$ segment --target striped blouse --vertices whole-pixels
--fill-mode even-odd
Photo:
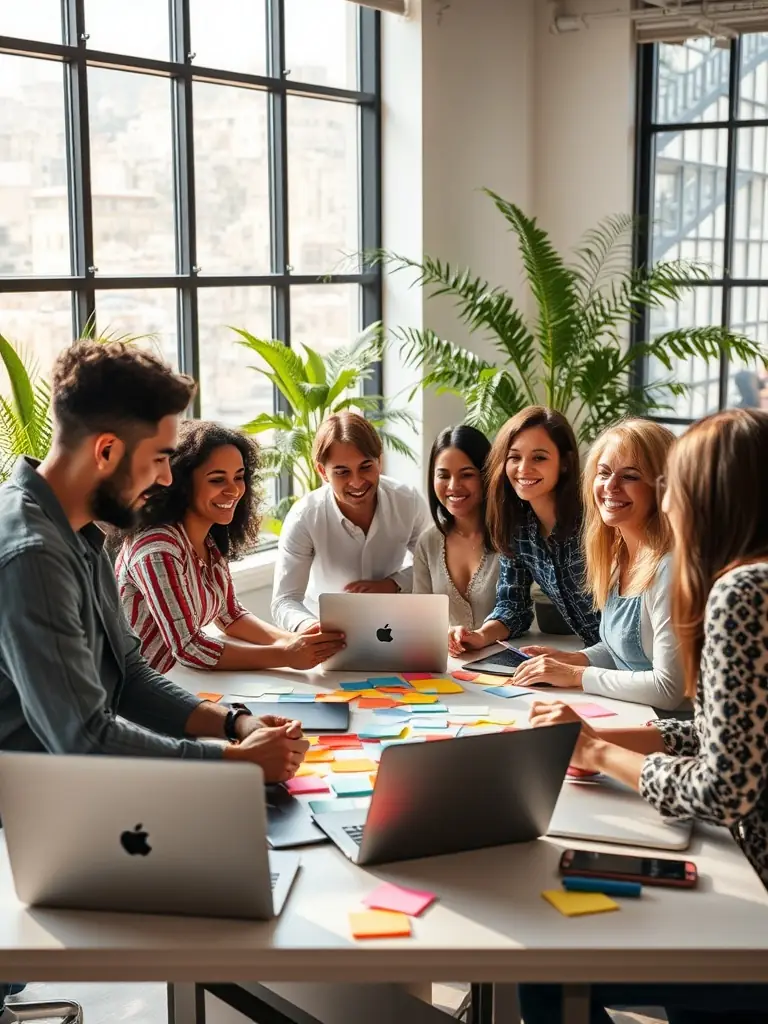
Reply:
[[[227,561],[209,536],[207,540],[210,557],[210,568],[197,555],[182,525],[149,528],[124,544],[117,559],[116,572],[122,602],[127,618],[140,640],[142,653],[151,666],[160,673],[168,672],[177,661],[188,668],[207,669],[215,668],[223,651],[223,641],[205,633],[203,627],[214,621],[224,630],[248,611],[237,600]]]

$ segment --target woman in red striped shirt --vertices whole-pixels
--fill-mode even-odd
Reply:
[[[317,624],[301,634],[286,632],[253,616],[237,599],[227,560],[255,546],[259,529],[258,500],[259,447],[247,434],[205,421],[187,421],[181,425],[179,443],[171,458],[172,484],[151,495],[140,515],[140,527],[124,541],[115,568],[125,612],[140,640],[143,655],[154,669],[165,674],[176,663],[203,670],[267,669],[281,667],[312,669],[344,647],[341,634],[320,633]],[[224,636],[210,636],[203,628],[214,621]]]

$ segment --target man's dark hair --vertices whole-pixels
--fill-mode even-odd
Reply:
[[[73,447],[89,435],[113,432],[118,435],[150,433],[165,416],[179,414],[186,409],[194,394],[196,385],[190,377],[176,373],[158,358],[136,346],[119,342],[101,343],[81,340],[62,352],[55,363],[52,379],[52,408],[60,440],[66,447]]]
[[[151,527],[181,524],[194,499],[193,473],[218,448],[229,446],[237,448],[243,458],[245,494],[236,507],[230,525],[214,524],[211,528],[210,535],[223,555],[233,558],[239,557],[255,547],[258,539],[260,520],[259,508],[261,499],[260,450],[256,439],[239,431],[214,422],[186,420],[180,425],[178,445],[170,459],[172,482],[168,487],[158,487],[137,515],[136,526],[129,535],[134,535]]]

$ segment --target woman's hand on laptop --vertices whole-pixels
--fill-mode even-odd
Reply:
[[[250,732],[241,742],[225,747],[224,753],[225,759],[243,761],[257,764],[262,768],[266,782],[271,783],[283,782],[293,777],[300,766],[310,743],[304,738],[299,721],[283,720],[266,716],[260,721],[281,721],[283,724],[273,726],[264,724]]]
[[[291,639],[282,640],[276,645],[281,647],[285,653],[285,662],[288,667],[303,670],[312,669],[336,654],[345,647],[344,634],[336,632],[323,632],[318,622],[300,634],[293,634]]]
[[[349,593],[369,593],[392,594],[400,592],[400,588],[394,580],[386,578],[381,580],[360,580],[349,583],[344,587],[344,592]]]
[[[582,678],[584,670],[587,664],[586,659],[580,664],[569,664],[549,655],[541,655],[524,662],[515,671],[513,677],[515,685],[528,686],[544,683],[557,687],[582,689]]]
[[[542,727],[561,724],[567,722],[577,722],[581,724],[581,729],[574,753],[571,759],[571,765],[584,770],[599,770],[595,762],[595,753],[601,741],[599,733],[576,713],[568,704],[558,701],[534,701],[531,706],[529,717],[529,721],[532,728]]]

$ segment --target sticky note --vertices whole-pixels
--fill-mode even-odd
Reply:
[[[411,916],[418,916],[437,899],[436,895],[432,892],[411,889],[388,883],[384,883],[377,888],[362,901],[365,905],[373,909],[388,910],[402,913]]]
[[[619,909],[619,904],[602,893],[572,892],[561,890],[546,890],[541,893],[542,897],[558,910],[564,916],[578,916],[605,912]]]
[[[415,692],[410,693],[403,694],[399,699],[399,702],[405,704],[431,704],[437,702],[437,696]]]
[[[348,733],[346,734],[323,734],[318,737],[318,743],[323,746],[334,746],[355,745],[359,740],[358,734]]]
[[[350,927],[353,937],[361,938],[406,937],[411,935],[411,925],[409,919],[405,914],[381,910],[370,910],[362,912],[354,912],[349,914]]]
[[[392,708],[382,708],[374,710],[374,714],[377,720],[406,720],[410,715],[410,709],[402,707],[394,707]]]
[[[400,688],[408,689],[405,679],[398,676],[381,676],[379,677],[370,677],[368,680],[369,685],[374,688],[379,689],[392,686]]]
[[[411,686],[378,686],[376,688],[378,693],[387,694],[403,694],[411,691]]]
[[[578,703],[570,706],[581,718],[594,718],[615,716],[616,712],[610,710],[596,703],[586,703],[582,704]]]
[[[376,770],[376,763],[366,757],[346,760],[335,760],[333,767],[333,773],[353,773],[351,772],[364,773],[371,772]]]
[[[388,740],[381,740],[381,747],[384,748],[391,746],[416,742],[424,742],[426,737],[421,735],[409,735],[403,738]]]
[[[478,673],[474,681],[476,684],[483,686],[496,686],[501,685],[508,680],[509,677],[505,677],[500,675],[484,673]]]
[[[287,694],[282,694],[278,695],[278,703],[307,703],[314,702],[316,696],[312,693],[298,692],[297,693]]]
[[[427,742],[431,742],[441,740],[447,740],[454,738],[447,733],[437,733],[435,734],[428,734],[425,738]]]
[[[462,670],[458,670],[451,673],[453,678],[463,681],[477,681],[478,673]]]
[[[373,785],[371,784],[370,777],[366,775],[358,776],[349,775],[331,779],[331,785],[334,792],[339,796],[359,797],[370,795],[373,791]]]
[[[316,699],[325,702],[350,702],[356,699],[357,693],[353,691],[336,690],[334,691],[318,693]]]
[[[201,700],[216,703],[222,700],[224,694],[212,692],[198,692],[197,695]]]
[[[459,684],[450,679],[444,678],[438,678],[425,681],[414,681],[413,685],[415,689],[421,692],[434,692],[440,694],[451,694],[464,692],[464,688]]]
[[[303,776],[295,777],[284,783],[286,789],[293,795],[310,793],[325,792],[329,792],[328,782],[316,775],[309,776]]]
[[[418,704],[408,706],[409,713],[412,715],[432,715],[436,714],[443,715],[447,713],[447,709],[445,705],[436,702],[436,703],[424,705]]]
[[[309,763],[302,763],[297,770],[294,777],[296,778],[310,776],[321,776],[327,773],[328,769],[326,765],[318,765]]]
[[[305,754],[304,759],[306,763],[331,762],[335,760],[335,756],[332,750],[328,748],[318,747],[318,748],[308,750]]]
[[[396,738],[400,738],[404,730],[404,722],[394,723],[375,724],[360,730],[359,735],[362,740],[376,740]]]
[[[318,744],[318,737],[315,735],[307,735],[306,738],[308,743],[312,746]]]
[[[530,690],[514,686],[505,686],[486,687],[484,692],[507,699],[530,694]]]
[[[393,709],[396,705],[396,701],[386,696],[378,696],[373,698],[367,697],[360,697],[357,707],[362,710],[371,709]]]
[[[459,716],[471,716],[482,717],[489,713],[489,705],[449,705],[448,710],[449,714]]]
[[[401,673],[403,679],[409,682],[424,680],[428,680],[432,678],[432,673]]]
[[[360,680],[362,681],[350,682],[341,682],[339,685],[340,689],[347,691],[358,691],[367,690],[370,688],[370,684],[368,680]]]
[[[447,719],[434,716],[422,716],[424,717],[413,722],[414,729],[427,730],[433,729],[436,730],[448,729],[448,723]]]

